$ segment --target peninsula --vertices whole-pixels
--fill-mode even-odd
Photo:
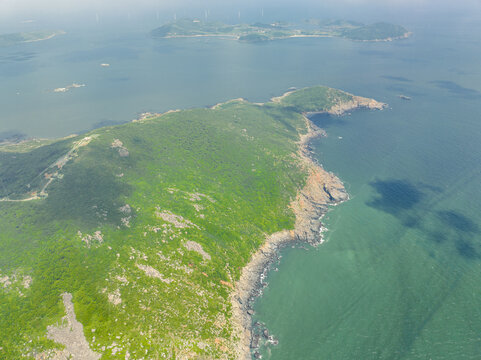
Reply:
[[[0,329],[3,335],[1,352],[7,358],[43,359],[58,356],[89,359],[167,358],[250,359],[252,299],[256,292],[260,277],[280,246],[291,241],[319,242],[320,218],[330,205],[346,200],[348,196],[340,180],[309,158],[306,144],[314,137],[325,135],[307,118],[310,112],[326,112],[336,116],[357,108],[382,109],[384,104],[335,89],[319,86],[289,92],[264,104],[254,104],[238,98],[212,107],[175,111],[143,117],[127,124],[97,129],[85,134],[56,140],[0,145],[0,297]]]
[[[294,25],[278,22],[267,24],[262,23],[246,24],[235,24],[231,25],[220,22],[209,22],[196,19],[181,19],[162,26],[153,30],[150,34],[155,38],[207,37],[216,37],[236,39],[240,41],[251,42],[261,42],[273,40],[302,37],[340,37],[360,41],[390,41],[398,39],[407,38],[411,33],[402,26],[381,22],[368,25],[351,21],[323,21],[309,20],[305,26]]]
[[[26,32],[22,32],[6,34],[0,34],[0,47],[7,46],[18,45],[16,44],[35,42],[47,40],[51,39],[56,36],[61,35],[66,33],[60,30],[58,31],[46,31]]]

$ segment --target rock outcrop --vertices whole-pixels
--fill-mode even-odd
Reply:
[[[361,108],[364,108],[374,110],[381,110],[388,106],[384,103],[379,102],[373,99],[356,96],[352,95],[352,100],[342,102],[331,107],[327,112],[332,115],[341,115],[349,111]]]

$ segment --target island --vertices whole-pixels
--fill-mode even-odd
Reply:
[[[28,43],[42,41],[51,39],[56,36],[65,34],[65,31],[60,30],[58,31],[46,31],[26,32],[22,32],[6,34],[0,34],[0,47],[6,46],[10,46],[24,43]]]
[[[260,23],[248,24],[235,24],[231,25],[220,22],[210,22],[197,19],[179,19],[152,30],[151,35],[155,38],[207,37],[217,37],[235,39],[241,41],[255,43],[289,38],[306,37],[339,37],[359,41],[390,41],[409,37],[411,33],[402,26],[382,22],[366,25],[358,22],[337,20],[332,21],[307,20],[305,26],[293,25],[281,22],[277,22],[269,24]]]
[[[385,104],[328,87],[318,86],[288,92],[263,104],[237,99],[221,103],[209,108],[170,111],[163,114],[144,114],[133,122],[96,129],[87,133],[55,140],[29,141],[0,145],[0,327],[2,334],[2,356],[11,359],[73,358],[98,359],[102,356],[111,359],[169,358],[196,359],[249,359],[259,340],[252,331],[252,302],[260,282],[260,276],[284,244],[295,242],[318,243],[322,216],[330,206],[349,198],[341,181],[310,158],[307,145],[311,139],[326,134],[309,120],[309,114],[325,111],[335,117],[357,108],[383,109]]]
[[[64,87],[55,88],[53,91],[53,92],[60,93],[69,91],[70,89],[77,88],[85,87],[87,85],[83,84],[73,83],[70,85],[68,85]]]

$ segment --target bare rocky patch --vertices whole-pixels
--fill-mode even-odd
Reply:
[[[193,227],[199,229],[201,229],[197,225],[179,215],[177,215],[169,211],[165,210],[161,211],[158,207],[155,215],[165,221],[173,225],[177,228],[189,228]]]
[[[74,306],[72,302],[72,294],[68,293],[61,294],[66,314],[62,319],[60,323],[55,326],[47,326],[47,338],[65,346],[65,350],[56,353],[54,359],[62,360],[64,359],[93,360],[99,359],[102,355],[90,349],[89,344],[86,339],[83,330],[83,325],[76,320],[76,316],[74,310]]]
[[[164,277],[158,270],[148,265],[138,264],[136,264],[136,267],[143,271],[147,276],[157,278],[161,280],[163,282],[169,284],[174,281],[173,279],[169,279],[165,278]]]
[[[0,274],[0,286],[1,284],[3,288],[6,288],[12,284],[12,281],[11,281],[9,276],[1,276]]]
[[[31,285],[33,280],[31,276],[27,275],[23,275],[21,270],[17,269],[12,274],[8,275],[0,273],[0,288],[8,292],[12,291],[16,292],[20,296],[24,296],[23,291],[29,289]]]
[[[131,216],[127,216],[129,217],[125,217],[121,218],[121,222],[123,226],[130,228],[130,224]]]
[[[120,207],[119,210],[122,214],[127,215],[131,214],[132,210],[130,206],[131,205],[126,204],[125,205]]]
[[[205,209],[202,205],[198,204],[193,204],[193,206],[197,212],[199,212]]]
[[[82,234],[79,230],[77,234],[80,238],[86,245],[89,249],[92,245],[99,245],[103,243],[103,236],[101,232],[102,231],[97,231],[93,234],[92,235],[88,234]]]
[[[120,291],[121,290],[117,289],[113,292],[107,295],[109,302],[113,304],[114,305],[118,305],[122,303],[122,301]]]
[[[31,286],[33,279],[32,281],[32,277],[27,275],[28,276],[24,276],[22,280],[22,286],[26,289],[30,288],[30,284]]]
[[[121,157],[127,157],[129,156],[129,152],[128,150],[119,139],[115,139],[112,143],[111,146],[112,148],[117,149],[118,152]]]
[[[205,251],[204,250],[201,245],[194,241],[188,241],[184,243],[184,246],[187,250],[196,252],[202,256],[204,260],[211,260],[211,256]]]
[[[197,192],[190,193],[186,192],[186,199],[190,200],[191,201],[200,201],[204,198],[208,200],[212,203],[216,202],[215,201],[213,198],[205,194]]]

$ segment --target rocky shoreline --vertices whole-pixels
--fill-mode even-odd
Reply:
[[[286,230],[275,233],[267,237],[265,242],[253,255],[250,262],[244,267],[240,278],[231,296],[232,312],[232,319],[237,345],[235,350],[237,354],[237,359],[244,360],[252,360],[251,351],[258,348],[260,334],[253,334],[253,328],[251,316],[254,314],[253,305],[255,298],[262,294],[263,280],[267,273],[271,264],[278,259],[278,254],[284,245],[303,242],[315,245],[322,243],[322,238],[320,234],[322,223],[322,218],[331,206],[348,200],[348,195],[340,179],[333,174],[325,170],[310,157],[309,143],[314,138],[326,135],[325,131],[317,127],[308,117],[314,113],[304,114],[308,132],[300,136],[298,155],[301,166],[305,168],[308,175],[305,186],[299,192],[290,205],[296,217],[294,230]],[[345,112],[360,108],[377,109],[383,109],[387,105],[371,99],[353,96],[352,100],[334,106],[326,112],[332,115],[341,115]],[[264,329],[266,339],[274,340]]]

